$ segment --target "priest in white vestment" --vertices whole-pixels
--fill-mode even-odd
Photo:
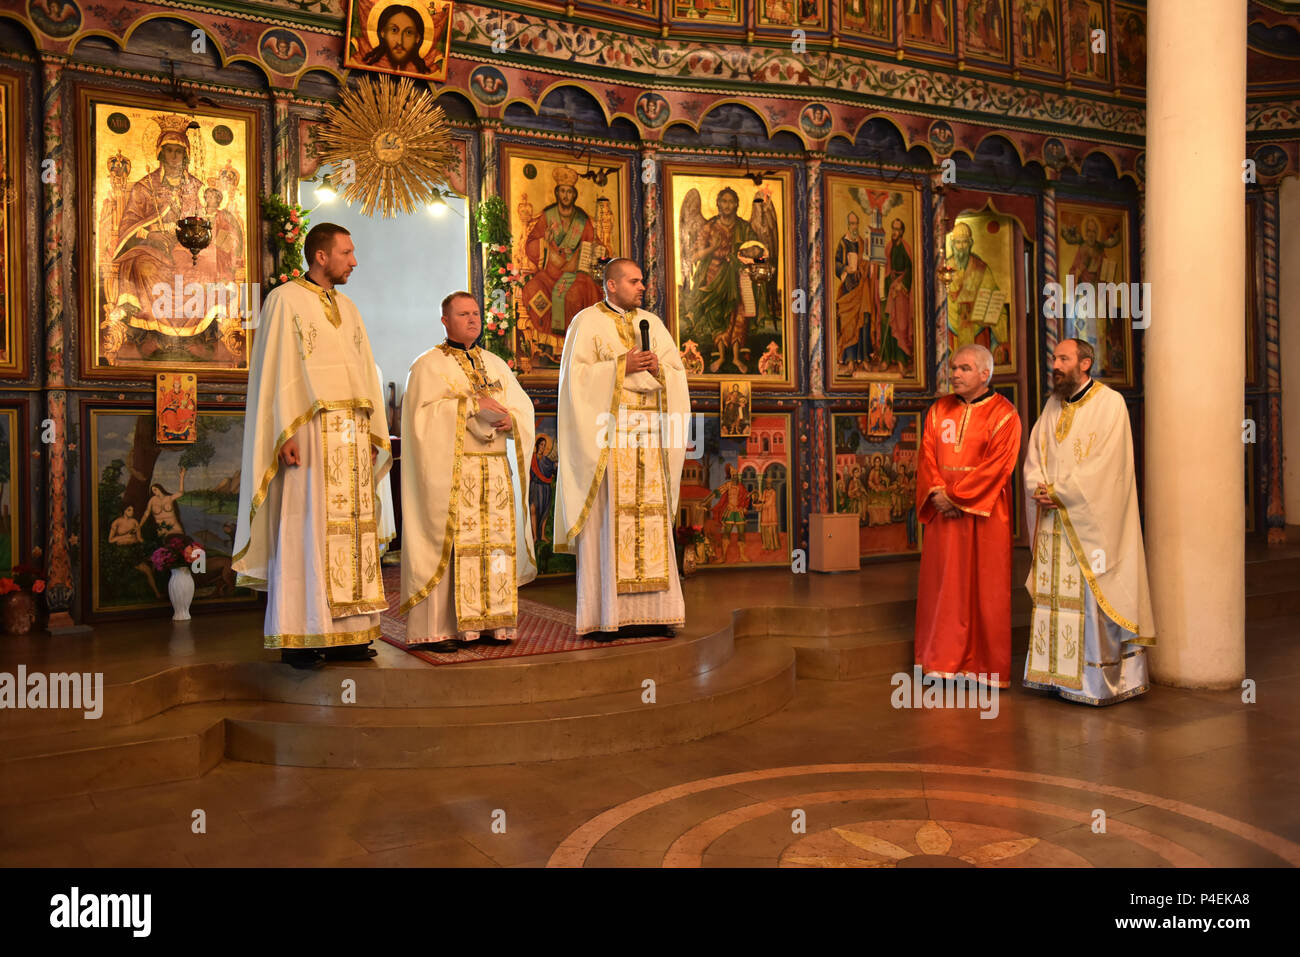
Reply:
[[[642,271],[629,259],[615,259],[605,266],[605,300],[578,313],[567,330],[560,369],[557,432],[559,455],[554,518],[555,550],[577,555],[576,631],[592,640],[609,641],[622,637],[675,634],[673,626],[684,624],[684,608],[672,530],[677,509],[690,409],[686,374],[674,340],[658,317],[638,307],[645,292]],[[647,321],[650,349],[641,349],[640,322]]]
[[[366,330],[355,304],[339,290],[357,264],[350,233],[335,224],[318,224],[306,236],[307,277],[296,278],[272,290],[264,301],[252,341],[234,563],[238,584],[269,593],[264,627],[265,647],[282,649],[282,659],[298,667],[316,667],[326,659],[363,660],[377,654],[368,645],[379,636],[379,614],[387,608],[379,562],[383,547],[394,535],[392,514],[380,504],[378,489],[392,462],[381,386]]]
[[[477,346],[482,327],[479,303],[468,292],[456,292],[442,302],[442,319],[447,331],[447,341],[417,357],[411,368],[402,405],[403,468],[402,611],[408,614],[406,643],[437,652],[454,652],[471,643],[504,644],[516,637],[518,586],[536,577],[531,525],[518,511],[526,506],[528,475],[524,458],[525,449],[531,455],[535,429],[533,404],[503,359]],[[517,532],[524,535],[523,554],[517,553]]]
[[[1065,339],[1057,346],[1053,368],[1054,390],[1031,433],[1024,470],[1029,515],[1035,519],[1033,560],[1026,585],[1034,602],[1024,687],[1054,691],[1065,699],[1093,705],[1113,704],[1149,690],[1148,667],[1144,647],[1156,644],[1139,513],[1131,432],[1125,401],[1117,392],[1089,377],[1094,351],[1085,340]]]

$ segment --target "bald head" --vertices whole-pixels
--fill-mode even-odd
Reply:
[[[635,262],[629,258],[623,257],[619,257],[610,260],[605,266],[604,271],[604,280],[607,285],[612,281],[617,281],[630,269],[636,269],[638,268]]]
[[[623,310],[629,310],[640,306],[645,288],[641,269],[633,260],[621,257],[612,260],[606,264],[604,274],[604,286],[607,300],[614,306]]]

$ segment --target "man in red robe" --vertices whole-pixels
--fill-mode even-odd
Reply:
[[[994,358],[984,346],[972,345],[960,349],[951,359],[953,394],[937,400],[927,412],[916,485],[919,520],[927,526],[919,575],[915,637],[915,662],[925,673],[950,677],[964,676],[1002,689],[1010,686],[1011,553],[1013,516],[1010,480],[1020,451],[1021,422],[1012,403],[989,388]]]

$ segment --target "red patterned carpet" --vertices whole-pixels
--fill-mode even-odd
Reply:
[[[571,612],[520,597],[518,603],[517,639],[508,645],[466,649],[455,653],[439,654],[408,647],[405,642],[406,626],[405,616],[398,613],[400,602],[400,567],[387,565],[383,570],[385,591],[390,607],[381,615],[381,636],[387,642],[432,665],[443,665],[581,650],[621,645],[662,641],[668,639],[657,637],[622,639],[612,642],[602,643],[580,638],[575,631],[575,615]]]

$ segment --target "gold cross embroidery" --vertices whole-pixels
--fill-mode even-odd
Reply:
[[[304,361],[311,355],[314,350],[317,334],[314,324],[309,323],[305,333],[300,317],[295,314],[293,318],[293,322],[299,345],[300,356]]]
[[[477,395],[488,395],[501,389],[501,383],[489,377],[483,362],[481,351],[477,347],[467,350],[456,349],[444,343],[439,347],[445,354],[454,356],[469,382],[473,393]]]

